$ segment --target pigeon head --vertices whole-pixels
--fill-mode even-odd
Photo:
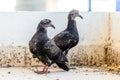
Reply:
[[[72,19],[73,21],[76,17],[80,17],[82,19],[84,18],[80,15],[78,10],[72,10],[69,12],[68,19]]]
[[[55,26],[50,22],[53,22],[49,19],[44,19],[40,21],[40,24],[46,28],[49,27],[53,27],[55,30]]]

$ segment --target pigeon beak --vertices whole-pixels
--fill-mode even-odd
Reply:
[[[82,19],[84,18],[80,15],[77,15]]]
[[[51,27],[55,29],[55,26],[51,24]]]

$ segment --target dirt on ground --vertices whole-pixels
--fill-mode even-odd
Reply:
[[[67,72],[62,70],[58,68],[51,68],[49,69],[50,73],[41,75],[36,73],[34,73],[35,67],[10,67],[8,68],[0,68],[0,80],[120,80],[120,75],[115,73],[113,73],[110,71],[104,70],[106,69],[91,67],[92,68],[88,67],[75,67],[69,71]],[[37,69],[42,70],[43,67],[40,67]]]

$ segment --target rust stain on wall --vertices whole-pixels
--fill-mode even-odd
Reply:
[[[114,65],[119,66],[120,64],[120,49],[119,51],[120,47],[116,47],[110,46],[108,47],[107,56],[107,61],[106,61],[108,65],[109,66]]]
[[[107,22],[107,32],[106,30],[107,33],[104,47],[105,51],[105,62],[107,65],[108,59],[108,47],[111,46],[112,43],[111,38],[111,20],[110,13],[108,13],[108,18],[106,24]]]
[[[80,66],[82,65],[87,66],[94,66],[92,65],[99,66],[106,64],[105,63],[104,48],[102,45],[89,45],[85,46],[78,46],[74,48],[70,51],[68,56],[69,58],[69,65],[73,65]]]

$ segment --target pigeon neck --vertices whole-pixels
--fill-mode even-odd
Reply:
[[[71,31],[76,30],[77,30],[76,23],[76,21],[74,20],[70,20],[72,19],[68,20],[67,30],[68,29],[69,30],[73,30]]]
[[[39,34],[39,38],[41,43],[43,44],[49,40],[48,36],[47,35],[47,30],[44,26],[40,25],[37,27],[37,32],[35,33]]]
[[[78,35],[79,36],[76,24],[76,21],[74,20],[68,20],[67,32],[68,30],[72,35],[73,33],[74,37],[78,39]]]
[[[47,32],[46,28],[41,25],[40,24],[37,28],[37,32],[46,32],[47,34]]]
[[[44,37],[48,38],[47,34],[47,30],[43,25],[42,27],[41,25],[37,27],[37,33],[41,35],[39,36],[44,36]]]

